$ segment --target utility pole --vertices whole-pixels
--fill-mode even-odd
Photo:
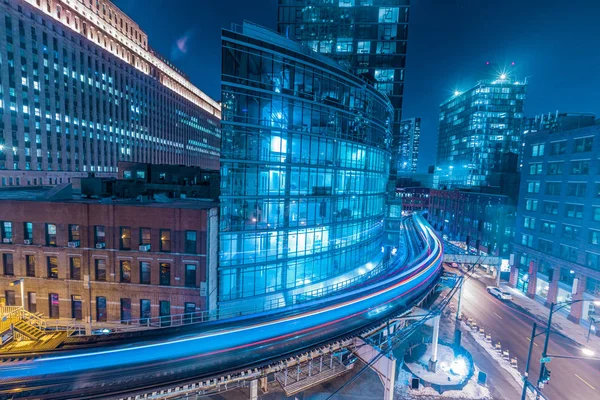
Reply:
[[[537,323],[534,322],[533,325],[531,337],[529,347],[525,370],[524,375],[523,391],[522,392],[521,400],[526,400],[527,390],[527,386],[529,371],[530,363],[535,337],[536,335]]]
[[[542,359],[546,358],[549,341],[550,334],[551,330],[551,323],[554,310],[555,303],[553,302],[550,306],[550,311],[548,319],[548,321],[546,329],[546,335],[544,343],[544,345],[542,353]],[[542,361],[539,376],[538,383],[541,382],[545,368],[545,363],[546,362]]]

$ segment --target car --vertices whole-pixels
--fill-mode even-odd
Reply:
[[[509,292],[503,291],[499,287],[493,286],[487,286],[486,288],[487,292],[491,294],[501,300],[512,300],[512,296]]]

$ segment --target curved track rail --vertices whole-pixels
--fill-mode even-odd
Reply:
[[[436,283],[441,271],[443,245],[431,228],[421,217],[414,216],[404,221],[410,250],[409,262],[394,267],[372,279],[336,295],[311,302],[249,316],[201,324],[196,331],[185,334],[99,348],[71,350],[54,354],[34,355],[30,358],[0,364],[0,398],[34,397],[39,398],[101,398],[150,385],[164,384],[186,378],[214,377],[218,374],[263,364],[363,331],[404,311],[427,294]]]

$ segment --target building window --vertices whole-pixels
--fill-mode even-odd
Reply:
[[[566,260],[573,262],[577,262],[577,249],[573,247],[560,244],[560,257]]]
[[[357,53],[360,54],[366,54],[370,53],[370,41],[359,41],[358,44]]]
[[[550,143],[550,152],[549,150],[550,155],[561,155],[566,153],[567,143],[566,139],[562,141]],[[561,164],[561,169],[562,167],[562,162]]]
[[[131,281],[131,261],[129,260],[120,260],[120,274],[121,278],[120,281],[124,283],[130,283]]]
[[[546,185],[546,189],[545,194],[550,195],[560,195],[561,189],[561,183],[559,182],[547,182]],[[538,191],[539,193],[539,188]]]
[[[336,52],[339,53],[348,53],[353,52],[353,42],[352,38],[338,38],[337,41],[336,48]]]
[[[151,266],[150,262],[149,262],[144,261],[140,262],[140,283],[143,284],[150,284],[151,282]]]
[[[95,259],[95,272],[96,280],[99,281],[106,281],[106,260],[104,259]]]
[[[600,221],[600,207],[593,207],[593,220],[596,221]]]
[[[101,225],[96,225],[94,228],[94,239],[96,247],[104,248],[106,245],[106,241],[105,226]]]
[[[197,271],[197,266],[194,264],[186,264],[185,267],[185,286],[190,287],[196,287],[197,285],[196,281]]]
[[[30,277],[35,277],[35,256],[33,255],[27,255],[25,256],[26,266],[26,275]]]
[[[3,221],[1,225],[0,224],[1,230],[2,242],[5,243],[12,243],[13,236],[12,231],[12,222]]]
[[[544,201],[543,203],[544,207],[544,214],[554,215],[558,215],[558,211],[559,203],[555,202]]]
[[[544,151],[545,145],[543,144],[537,144],[532,146],[532,155],[533,157],[542,156],[544,155]]]
[[[527,234],[523,234],[522,237],[521,244],[525,246],[532,247],[533,241],[533,236]]]
[[[136,178],[139,179],[145,179],[145,171],[138,170],[137,172],[136,170]]]
[[[577,183],[569,182],[567,188],[567,194],[568,196],[581,197],[585,197],[586,193],[587,187],[586,183],[577,182],[579,183]]]
[[[146,299],[141,299],[140,302],[140,324],[148,324],[151,318],[151,304],[150,300]]]
[[[48,278],[58,279],[58,258],[55,256],[48,256],[47,259],[47,270]]]
[[[570,174],[573,175],[588,175],[589,171],[589,164],[590,164],[589,160],[579,160],[577,161],[572,161],[571,163],[571,167]]]
[[[7,253],[6,253],[2,255],[3,265],[3,269],[4,275],[8,276],[12,276],[14,275],[14,271],[13,254]]]
[[[170,252],[171,250],[171,231],[166,229],[162,229],[161,231],[160,229],[160,251],[165,252]]]
[[[534,163],[530,164],[530,175],[538,175],[542,174],[542,163]]]
[[[125,179],[132,179],[133,175],[132,176],[132,171],[128,170],[126,170],[125,172],[124,170],[123,177]]]
[[[171,265],[168,263],[160,263],[160,285],[167,286],[171,285]]]
[[[132,318],[131,313],[131,299],[129,298],[121,298],[120,302],[121,306],[120,319],[122,323],[129,322],[130,322]]]
[[[553,248],[553,242],[546,240],[542,239],[538,239],[538,250],[546,254],[552,254]]]
[[[524,217],[523,227],[529,229],[535,229],[535,218],[531,217]]]
[[[527,191],[529,193],[539,193],[540,187],[540,182],[538,181],[531,181],[533,182],[528,182]]]
[[[80,242],[80,226],[76,224],[70,224],[69,227],[69,242]]]
[[[71,257],[70,260],[70,275],[71,279],[76,280],[80,280],[81,278],[81,259],[78,257]]]
[[[48,224],[47,222],[46,227],[46,245],[49,246],[56,247],[57,245],[57,232],[56,225],[54,224]]]
[[[151,244],[151,229],[149,228],[140,228],[140,244],[141,246],[145,246],[149,251]]]
[[[589,232],[589,238],[588,243],[594,245],[600,245],[600,231],[590,229]]]
[[[6,306],[16,306],[15,291],[13,290],[6,290],[5,292]]]
[[[195,321],[194,315],[196,311],[196,307],[195,303],[191,302],[186,302],[184,305],[184,323],[190,323]]]
[[[565,211],[565,216],[570,218],[581,219],[583,218],[583,205],[571,204],[566,204]]]
[[[129,227],[120,227],[120,249],[123,250],[130,250],[131,248],[131,228]]]
[[[171,321],[170,314],[171,316],[170,305],[170,301],[160,301],[159,304],[159,313],[161,324],[161,326],[169,326],[171,325]]]
[[[579,235],[580,227],[571,225],[564,224],[563,227],[563,237],[567,238],[568,239],[576,240],[577,239]]]
[[[547,174],[550,175],[562,175],[563,173],[563,168],[564,162],[560,161],[562,162],[554,162],[548,163],[548,167]]]
[[[72,295],[71,298],[72,318],[76,320],[82,320],[82,303],[81,296],[79,295]]]
[[[592,150],[593,144],[593,137],[587,137],[585,138],[581,138],[575,139],[573,152],[575,153],[588,152]]]
[[[197,232],[195,231],[186,231],[185,234],[185,252],[195,254],[197,251]]]
[[[586,253],[586,263],[587,267],[588,267],[595,270],[600,270],[600,255],[595,253],[591,253],[590,252]]]
[[[59,318],[59,295],[56,293],[49,293],[49,318]]]
[[[555,234],[556,227],[556,223],[548,221],[543,221],[540,229],[542,233],[551,234],[551,235]]]
[[[383,23],[398,23],[399,9],[398,7],[380,7],[379,10],[379,15],[378,22]]]
[[[526,202],[526,210],[529,211],[537,211],[538,204],[538,200],[527,199]]]
[[[36,313],[37,311],[37,297],[35,292],[28,292],[28,311],[32,313]]]
[[[106,322],[107,320],[107,312],[106,305],[107,307],[106,297],[96,297],[96,320],[99,322]]]
[[[24,222],[24,239],[25,241],[29,241],[29,245],[33,243],[33,223],[31,222]]]

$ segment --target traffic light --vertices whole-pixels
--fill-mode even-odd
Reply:
[[[548,384],[551,376],[551,372],[545,365],[543,366],[541,382],[545,384]]]

